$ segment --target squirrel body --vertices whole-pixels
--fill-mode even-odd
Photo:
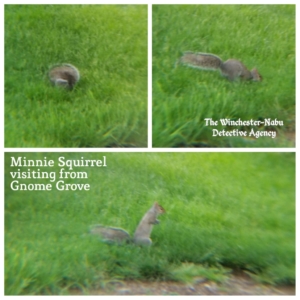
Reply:
[[[143,217],[136,229],[133,239],[134,243],[137,244],[151,245],[152,243],[152,239],[151,241],[150,236],[152,229],[153,225],[159,224],[159,220],[157,218],[159,214],[165,213],[165,211],[156,201],[154,204],[147,212]]]
[[[256,68],[254,68],[250,71],[243,63],[238,60],[234,59],[228,59],[227,61],[223,62],[220,57],[216,55],[208,53],[203,53],[185,52],[179,61],[182,63],[189,66],[206,70],[215,70],[219,69],[222,75],[228,79],[232,81],[238,78],[245,80],[261,81],[262,77],[261,76]]]
[[[159,224],[159,220],[157,220],[158,215],[165,213],[165,211],[162,206],[161,207],[156,201],[151,208],[146,212],[136,229],[133,238],[131,238],[128,232],[122,228],[118,228],[100,225],[94,225],[90,231],[91,234],[97,235],[101,237],[103,241],[110,243],[116,243],[120,244],[126,242],[126,243],[131,242],[138,245],[143,245],[150,246],[152,243],[150,237],[153,225]]]
[[[77,68],[74,66],[70,64],[65,64],[58,66],[54,66],[49,72],[49,78],[52,83],[56,86],[58,86],[63,87],[68,89],[72,89],[77,82],[78,82],[80,78],[80,74]]]

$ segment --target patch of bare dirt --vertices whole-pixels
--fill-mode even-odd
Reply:
[[[245,274],[241,274],[237,275],[230,275],[226,281],[222,283],[217,283],[201,278],[196,279],[193,284],[186,284],[178,282],[153,282],[133,281],[113,282],[106,284],[105,288],[93,289],[82,291],[73,289],[69,292],[73,295],[142,295],[295,295],[295,286],[275,286],[259,284],[253,281],[250,277]]]

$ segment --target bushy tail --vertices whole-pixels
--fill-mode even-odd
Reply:
[[[222,63],[222,60],[217,56],[213,54],[205,53],[196,53],[188,51],[184,53],[182,57],[180,59],[180,63],[187,65],[191,67],[209,70],[214,70],[219,69]]]
[[[128,232],[121,228],[110,227],[101,225],[102,224],[96,224],[98,225],[93,225],[90,230],[90,234],[96,235],[100,237],[102,241],[109,243],[115,243],[119,244],[124,243],[131,242],[132,240]]]

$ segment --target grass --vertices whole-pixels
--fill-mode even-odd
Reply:
[[[67,294],[70,288],[88,289],[106,286],[108,282],[118,280],[177,280],[188,282],[199,276],[221,281],[231,269],[247,270],[260,281],[275,284],[295,284],[295,153],[27,153],[5,153],[5,295],[28,294]],[[29,159],[54,159],[55,167],[39,167],[40,171],[50,171],[58,173],[60,169],[57,165],[58,157],[63,156],[67,159],[101,159],[104,154],[107,160],[107,168],[88,167],[74,168],[73,171],[87,171],[88,179],[64,180],[69,183],[90,183],[90,191],[57,191],[53,182],[53,191],[12,191],[10,187],[12,180],[11,171],[28,171],[28,167],[10,167],[11,156],[25,156]],[[140,219],[154,201],[158,201],[168,212],[160,217],[160,225],[154,227],[152,235],[153,245],[149,249],[128,244],[121,246],[105,244],[88,234],[88,228],[95,223],[124,228],[132,235]],[[19,183],[49,183],[44,179],[20,179]],[[38,169],[30,166],[31,171]]]
[[[295,5],[153,5],[153,147],[294,147],[294,137],[288,140],[287,136],[295,133]],[[257,67],[263,78],[263,82],[231,82],[224,78],[217,72],[198,70],[181,65],[177,63],[179,59],[185,51],[214,53],[224,60],[231,58],[239,59],[249,68]],[[224,118],[246,120],[275,119],[283,121],[284,126],[276,126],[259,128],[255,126],[246,127],[238,126],[232,128],[223,126],[219,124],[215,127],[205,125],[204,118],[211,118],[217,121]],[[251,138],[229,137],[212,137],[212,128],[220,130],[224,129],[228,131],[233,129],[246,130],[271,130],[277,132],[277,137],[273,139],[269,137]]]
[[[5,5],[5,147],[147,147],[147,5]],[[76,66],[81,74],[81,79],[72,92],[52,87],[48,79],[47,74],[50,66],[61,63],[70,63]]]

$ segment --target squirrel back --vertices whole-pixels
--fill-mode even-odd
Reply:
[[[221,73],[225,77],[230,80],[234,80],[238,78],[245,80],[261,81],[263,79],[256,68],[249,71],[243,63],[238,60],[230,59],[224,62],[216,55],[207,53],[203,53],[185,52],[183,56],[181,57],[180,62],[191,67],[203,69],[208,70],[215,70],[219,69]]]
[[[160,223],[157,219],[157,215],[164,213],[165,211],[156,201],[153,206],[149,209],[143,217],[136,229],[133,240],[130,236],[128,232],[121,228],[118,228],[100,225],[95,225],[91,228],[90,233],[101,237],[104,242],[112,243],[116,243],[120,244],[126,242],[132,242],[139,245],[146,245],[150,246],[152,243],[150,236],[152,230],[152,226]]]
[[[78,82],[80,78],[80,74],[77,68],[74,66],[70,64],[64,64],[62,65],[53,67],[49,72],[49,78],[52,83],[56,86],[60,86],[68,89],[72,89],[77,82]]]

